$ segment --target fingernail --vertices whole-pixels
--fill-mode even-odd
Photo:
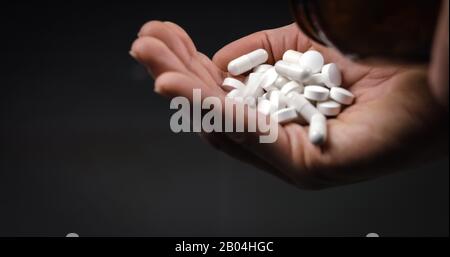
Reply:
[[[135,54],[131,49],[129,52],[130,56],[134,58],[134,59],[138,59],[137,58],[136,52]]]

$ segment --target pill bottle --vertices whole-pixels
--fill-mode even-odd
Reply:
[[[441,0],[304,0],[291,0],[291,8],[294,14],[296,21],[303,33],[313,40],[323,45],[334,47],[347,56],[360,61],[390,61],[406,63],[427,63],[430,58],[433,38],[441,4]]]

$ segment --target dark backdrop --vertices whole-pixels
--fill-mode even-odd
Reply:
[[[193,135],[175,135],[169,129],[169,102],[152,93],[152,82],[141,67],[128,56],[128,50],[141,25],[148,20],[157,19],[174,21],[186,28],[197,44],[199,50],[210,56],[225,44],[254,31],[285,25],[292,21],[287,2],[283,1],[147,1],[87,2],[38,2],[5,4],[0,8],[1,48],[1,109],[0,236],[62,236],[73,231],[83,236],[363,236],[372,231],[385,236],[449,236],[449,192],[448,159],[425,165],[417,169],[365,183],[317,192],[305,192],[292,187],[259,170],[234,160],[210,148]]]

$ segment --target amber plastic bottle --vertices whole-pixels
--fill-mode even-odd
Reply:
[[[424,63],[429,62],[433,38],[441,4],[441,0],[305,0],[291,0],[292,8],[297,22],[301,30],[313,40],[324,45],[335,47],[345,54],[361,61],[378,61],[376,60],[416,63]]]

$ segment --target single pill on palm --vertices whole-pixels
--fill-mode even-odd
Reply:
[[[285,52],[282,59],[284,61],[291,63],[299,64],[300,63],[300,59],[303,54],[303,53],[293,50],[289,50]]]
[[[326,117],[320,113],[317,113],[312,116],[309,128],[309,139],[312,144],[317,145],[321,145],[325,143],[327,138],[327,128]]]
[[[261,82],[260,86],[264,89],[268,89],[274,85],[279,76],[275,69],[276,68],[271,68],[264,72],[261,78]]]
[[[342,76],[340,71],[337,65],[333,63],[331,63],[324,66],[323,65],[322,71],[321,73],[323,77],[323,81],[327,87],[331,88],[340,86],[342,83]]]
[[[267,116],[268,115],[269,115],[276,110],[269,100],[263,99],[259,101],[258,106],[258,112],[259,112]]]
[[[275,87],[279,89],[283,87],[283,86],[289,82],[290,82],[290,80],[284,77],[279,75],[277,79],[274,84]]]
[[[343,88],[339,87],[332,87],[330,91],[330,98],[335,101],[341,104],[346,105],[350,105],[353,103],[355,96],[349,91]]]
[[[245,87],[245,84],[238,80],[233,78],[227,77],[222,84],[222,88],[226,91],[228,92],[233,90],[236,89],[241,89]]]
[[[290,79],[298,82],[302,82],[306,80],[312,75],[311,72],[308,68],[304,68],[299,65],[293,64],[283,61],[278,61],[275,66],[276,72],[280,75]]]
[[[292,81],[286,84],[282,87],[281,91],[284,95],[288,96],[288,94],[295,91],[295,92],[302,93],[303,91],[303,85],[298,83],[294,81]]]
[[[299,61],[301,66],[310,69],[312,73],[316,73],[320,72],[324,64],[324,58],[318,51],[312,50],[306,52],[301,56]]]
[[[296,109],[291,107],[292,108],[286,108],[279,110],[275,112],[271,115],[273,119],[277,122],[281,124],[285,124],[295,120],[299,117],[298,116]]]
[[[228,70],[231,75],[235,76],[240,75],[244,73],[249,71],[255,67],[264,63],[268,60],[268,54],[266,50],[262,49],[257,49],[257,50],[242,56],[236,59],[235,59],[228,64]]]
[[[253,72],[256,73],[263,73],[274,66],[270,65],[271,64],[262,64],[260,65],[259,65],[253,69]]]
[[[288,100],[288,106],[295,108],[298,113],[310,124],[309,133],[309,139],[312,144],[319,145],[325,143],[327,135],[326,117],[322,114],[302,95],[296,92],[290,92]]]
[[[326,88],[320,86],[314,85],[310,85],[312,86],[306,86],[304,89],[304,94],[305,98],[306,98],[313,101],[324,101],[328,99],[329,95],[329,90]]]
[[[338,115],[341,111],[341,104],[338,103],[334,101],[324,101],[326,102],[321,102],[317,103],[317,109],[324,115],[329,117],[333,117]]]

